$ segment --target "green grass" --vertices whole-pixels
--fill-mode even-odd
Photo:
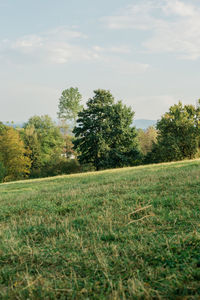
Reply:
[[[0,299],[200,299],[200,160],[146,166],[67,176],[63,176],[46,179],[24,181],[0,185]],[[136,212],[139,208],[145,208]]]

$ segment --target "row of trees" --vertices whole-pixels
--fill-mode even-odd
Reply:
[[[34,178],[50,176],[80,171],[80,167],[76,159],[69,159],[69,157],[74,157],[73,143],[72,142],[73,138],[67,133],[67,125],[61,123],[57,125],[48,115],[43,116],[35,116],[29,119],[27,123],[24,124],[22,128],[14,128],[0,123],[0,181],[8,181],[26,178],[29,177]]]
[[[60,174],[79,172],[92,169],[100,170],[100,169],[130,166],[147,163],[153,163],[180,160],[200,156],[200,106],[196,107],[192,105],[184,105],[180,102],[174,106],[170,107],[169,112],[165,113],[157,123],[156,127],[150,127],[145,131],[136,129],[133,125],[134,112],[120,101],[116,102],[110,91],[102,90],[95,90],[93,98],[89,99],[86,104],[85,109],[81,104],[82,97],[77,88],[72,88],[64,90],[59,101],[58,112],[59,123],[57,124],[48,116],[35,116],[31,118],[24,124],[22,128],[14,128],[0,123],[0,181],[10,181],[29,177],[33,178],[38,177],[52,176]]]

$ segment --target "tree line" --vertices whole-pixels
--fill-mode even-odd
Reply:
[[[150,127],[146,130],[137,129],[133,126],[134,112],[121,101],[116,102],[110,91],[98,89],[94,91],[94,96],[88,100],[85,107],[81,104],[82,97],[77,88],[70,88],[63,91],[59,100],[58,111],[58,123],[54,122],[48,115],[31,117],[20,129],[0,123],[0,182],[4,182],[28,178],[36,178],[87,171],[154,163],[173,161],[200,157],[200,99],[197,106],[189,105],[184,105],[180,102],[172,106],[161,118],[154,127]]]

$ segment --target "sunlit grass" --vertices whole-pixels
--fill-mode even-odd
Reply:
[[[17,182],[0,185],[0,299],[153,299],[199,299],[200,295],[200,181],[200,160],[181,162],[102,171]]]

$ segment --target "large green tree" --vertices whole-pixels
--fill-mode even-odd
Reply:
[[[94,97],[88,100],[87,104],[87,108],[78,113],[77,125],[74,130],[74,133],[76,138],[74,142],[75,148],[79,154],[78,157],[81,163],[90,163],[94,165],[97,170],[104,168],[123,166],[128,165],[133,162],[138,154],[137,149],[136,136],[136,132],[135,128],[131,126],[134,115],[130,107],[123,105],[121,101],[115,103],[112,94],[108,91],[99,89],[94,91]]]
[[[27,146],[31,151],[30,158],[33,160],[32,167],[35,173],[39,168],[41,172],[38,172],[38,176],[43,176],[50,175],[47,170],[52,164],[60,158],[64,148],[64,140],[61,132],[59,128],[52,120],[48,115],[42,116],[32,116],[24,126],[24,140]]]
[[[154,146],[151,154],[152,160],[157,162],[168,161],[181,160],[187,158],[194,158],[197,154],[199,150],[200,142],[200,107],[195,108],[195,106],[191,105],[183,105],[180,101],[179,103],[170,107],[169,111],[162,116],[161,120],[157,122],[158,137],[157,138],[158,142]]]
[[[82,97],[82,96],[79,91],[78,88],[76,88],[70,87],[72,88],[66,89],[64,90],[59,100],[58,113],[59,120],[60,119],[68,120],[73,122],[75,126],[76,119],[78,114],[83,108],[84,107],[80,104]]]

